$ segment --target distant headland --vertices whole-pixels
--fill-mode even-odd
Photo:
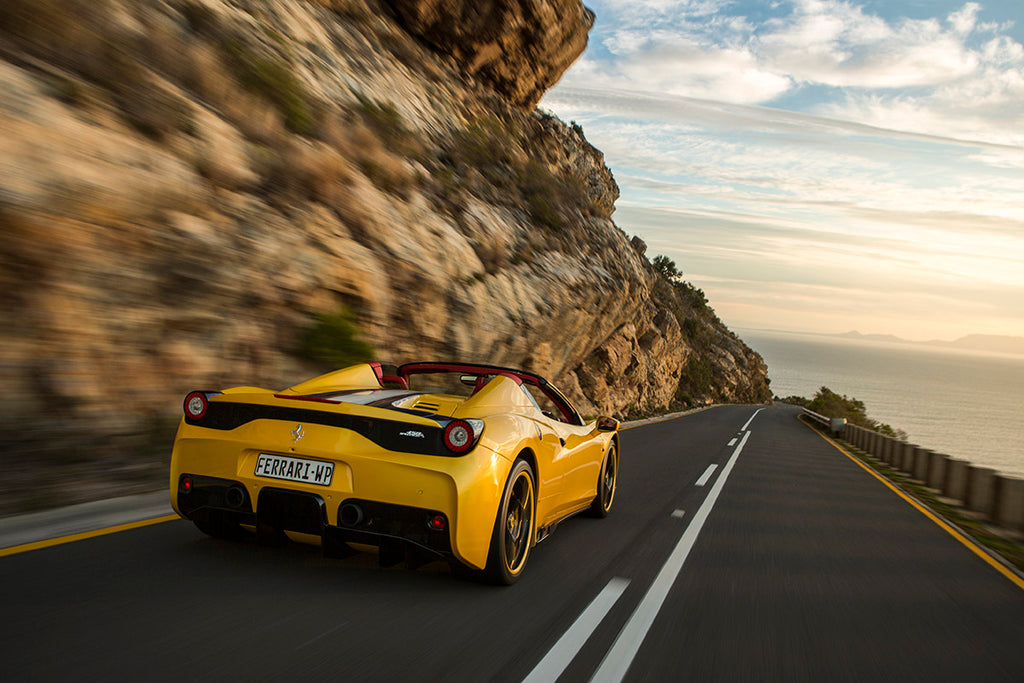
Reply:
[[[921,341],[907,340],[893,335],[881,334],[863,334],[857,331],[851,331],[841,334],[823,335],[828,336],[867,341],[916,344],[955,349],[1024,355],[1024,337],[1001,335],[991,335],[975,334],[967,335],[952,341],[937,340]]]

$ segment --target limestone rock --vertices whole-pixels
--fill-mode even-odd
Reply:
[[[527,108],[533,108],[546,90],[556,83],[563,73],[584,52],[595,15],[578,0],[387,0],[408,30],[423,39],[439,51],[454,58],[469,75],[481,78],[517,105]]]

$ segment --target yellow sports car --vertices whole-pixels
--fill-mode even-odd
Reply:
[[[262,540],[293,539],[320,543],[328,557],[376,546],[383,567],[404,560],[412,566],[442,558],[500,584],[513,584],[523,572],[532,548],[566,518],[584,510],[604,518],[613,504],[619,465],[618,421],[606,416],[586,424],[569,400],[543,377],[524,371],[479,364],[425,362],[402,365],[386,376],[380,363],[366,363],[331,372],[279,392],[250,387],[188,393],[172,454],[170,490],[173,508],[208,535],[231,538],[253,529]]]

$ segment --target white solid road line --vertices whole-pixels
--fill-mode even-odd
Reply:
[[[712,464],[708,466],[708,467],[699,479],[696,481],[695,486],[702,487],[706,485],[717,468],[717,464]]]
[[[750,435],[747,431],[718,478],[675,548],[590,681],[600,683],[618,683],[623,679],[681,570],[722,490],[726,481]]]
[[[611,580],[535,667],[522,683],[553,682],[560,676],[630,583],[628,579],[616,577]]]
[[[761,411],[766,408],[760,408],[754,412],[754,413],[747,422],[740,430],[742,432],[746,432],[754,419]]]

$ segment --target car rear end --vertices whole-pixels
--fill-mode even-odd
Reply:
[[[382,562],[412,554],[456,560],[474,567],[484,567],[498,497],[511,463],[479,441],[484,423],[307,396],[286,395],[256,390],[246,393],[193,392],[186,399],[184,416],[175,442],[171,467],[171,501],[177,513],[212,531],[248,526],[263,534],[289,532],[319,537],[329,553],[355,543],[380,547]]]

